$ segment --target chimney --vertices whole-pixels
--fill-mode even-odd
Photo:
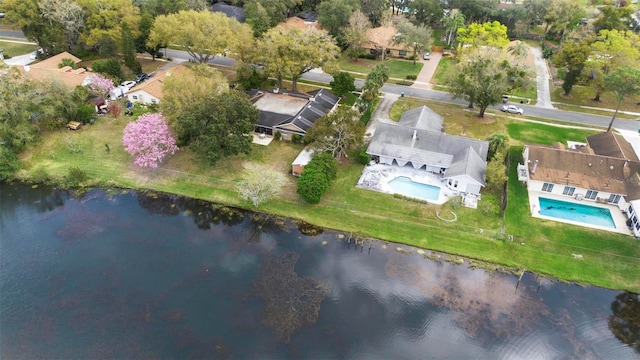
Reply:
[[[534,168],[532,168],[530,173],[533,174],[535,174],[535,172],[537,168],[539,161],[537,160],[535,160],[533,167]]]

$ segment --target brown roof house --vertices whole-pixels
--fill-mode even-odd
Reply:
[[[42,81],[47,80],[62,83],[69,88],[73,88],[79,85],[82,85],[89,73],[83,68],[74,69],[68,65],[61,68],[59,66],[64,58],[70,59],[77,64],[81,62],[81,60],[68,52],[63,52],[42,61],[33,64],[20,67],[20,70],[24,77],[33,80]]]
[[[317,20],[318,16],[317,12],[311,11],[304,11],[299,13],[295,16],[290,17],[286,19],[286,21],[282,23],[286,26],[299,28],[303,30],[309,28],[319,29],[320,27]]]
[[[365,34],[367,40],[363,46],[363,49],[368,50],[370,54],[375,54],[396,57],[403,57],[407,56],[407,50],[403,44],[395,44],[394,40],[397,33],[397,29],[389,26],[382,26],[376,28],[368,29]]]
[[[535,192],[566,197],[581,201],[601,203],[616,206],[621,210],[629,212],[630,202],[640,199],[640,162],[632,147],[622,136],[608,132],[592,136],[587,138],[588,146],[578,150],[560,148],[537,145],[526,145],[523,152],[524,164],[518,164],[518,179],[525,183],[530,193]],[[636,236],[640,234],[640,224]],[[531,211],[536,211],[534,206]]]

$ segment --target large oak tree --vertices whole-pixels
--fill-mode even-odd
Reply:
[[[308,142],[312,148],[318,152],[327,152],[331,153],[333,157],[339,160],[343,157],[347,156],[347,152],[362,145],[365,131],[365,126],[360,120],[361,114],[357,111],[349,107],[342,106],[331,113],[317,120],[314,125],[305,136],[305,142]]]
[[[150,33],[147,45],[152,48],[161,44],[165,46],[171,44],[177,45],[189,53],[197,62],[205,63],[217,55],[236,51],[241,40],[252,36],[252,30],[247,24],[240,24],[237,20],[227,17],[224,13],[206,11],[200,12],[189,10],[167,15],[158,16]]]

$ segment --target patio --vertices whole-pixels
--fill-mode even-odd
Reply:
[[[447,188],[445,183],[440,179],[438,175],[421,170],[417,170],[409,166],[402,167],[382,164],[374,164],[365,167],[358,181],[356,186],[360,188],[390,194],[395,194],[388,182],[399,177],[406,177],[410,179],[414,182],[435,186],[440,188],[439,196],[437,200],[423,200],[440,206],[452,198],[461,194]],[[469,196],[463,199],[463,205],[472,208],[477,208],[477,198]]]

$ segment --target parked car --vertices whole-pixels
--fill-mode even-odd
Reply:
[[[149,80],[149,75],[145,73],[139,73],[134,80],[136,83],[140,83],[146,81],[148,78]]]
[[[523,114],[523,109],[514,105],[504,105],[501,110],[504,112],[507,112],[517,114]]]
[[[425,52],[423,55],[423,59],[426,60],[430,60],[430,54],[429,52]]]
[[[135,81],[123,81],[120,86],[127,88],[127,90],[129,90],[137,84]]]

